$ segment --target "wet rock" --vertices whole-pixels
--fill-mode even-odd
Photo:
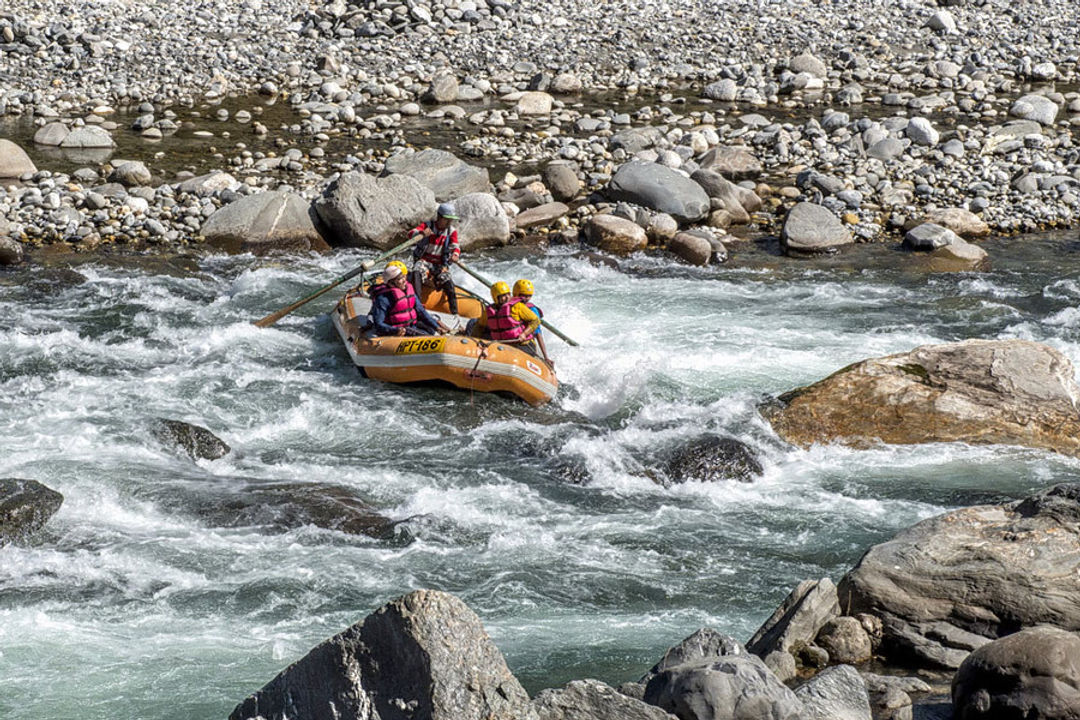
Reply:
[[[757,178],[763,171],[761,162],[750,152],[740,147],[730,146],[718,146],[711,149],[702,156],[699,162],[699,167],[719,173],[728,179],[737,181]]]
[[[48,146],[60,146],[70,132],[70,128],[66,124],[59,122],[53,122],[45,125],[38,129],[34,136],[33,140],[37,144]]]
[[[568,201],[577,196],[580,188],[580,183],[576,173],[567,163],[548,163],[543,172],[543,182],[557,201]]]
[[[851,233],[833,213],[826,208],[809,202],[800,202],[793,207],[786,217],[781,234],[781,244],[788,253],[798,256],[834,252],[840,247],[854,242]]]
[[[679,230],[678,222],[668,214],[664,213],[657,213],[651,217],[645,229],[650,242],[663,245],[666,244],[675,237]]]
[[[118,182],[128,187],[149,185],[152,181],[152,176],[150,171],[145,164],[139,161],[129,161],[118,165],[113,171],[108,178],[110,182]]]
[[[703,219],[710,210],[709,199],[702,187],[686,176],[662,165],[654,163],[631,162],[623,165],[617,170],[606,190],[606,194],[611,200],[630,202],[660,212],[667,213],[681,223],[689,223]]]
[[[828,621],[841,615],[836,585],[828,577],[816,581],[804,580],[797,585],[774,612],[748,641],[746,647],[752,653],[762,658],[767,658],[773,653],[790,654],[799,646],[810,646],[821,629]],[[782,680],[791,679],[781,675]]]
[[[551,113],[553,106],[554,98],[546,92],[530,91],[522,94],[517,103],[516,110],[519,115],[546,115]]]
[[[958,271],[973,270],[981,268],[987,260],[988,254],[985,250],[971,243],[959,239],[930,253],[932,264],[932,269],[947,271]]]
[[[1046,720],[1080,720],[1080,635],[1049,627],[1041,627],[1023,630],[987,644],[975,651],[963,662],[953,680],[952,694],[955,716],[958,720],[989,720],[1001,718],[1038,718]]]
[[[676,645],[668,649],[663,657],[636,683],[643,688],[658,674],[668,669],[688,664],[697,664],[703,661],[708,661],[731,656],[746,655],[747,651],[743,645],[735,639],[706,626],[696,631]]]
[[[547,689],[540,692],[533,701],[539,720],[678,720],[673,716],[658,708],[623,694],[597,680],[574,680],[560,689]]]
[[[796,697],[765,665],[760,659],[752,655],[734,655],[712,660],[675,666],[661,671],[647,683],[644,700],[676,715],[682,720],[755,720],[766,717],[776,720],[797,720],[802,718],[803,705]]]
[[[35,173],[37,168],[23,149],[10,140],[0,138],[0,178],[17,178],[26,173]]]
[[[871,720],[872,715],[870,703],[865,683],[857,671],[851,665],[837,665],[823,671],[795,690],[796,697],[803,703],[805,720]]]
[[[212,460],[218,459],[229,453],[231,449],[227,444],[205,428],[180,421],[158,418],[151,426],[151,434],[161,442],[181,450],[193,460],[201,459]]]
[[[835,663],[844,664],[858,664],[870,659],[872,655],[872,645],[870,637],[857,618],[848,616],[842,616],[831,620],[824,625],[818,635],[814,643],[829,653],[830,660]]]
[[[944,247],[955,242],[961,242],[960,238],[951,230],[936,224],[927,222],[917,226],[908,231],[904,237],[904,246],[910,250],[921,251],[929,251]]]
[[[842,581],[839,591],[855,611],[871,613],[883,619],[882,653],[891,660],[938,668],[958,668],[968,654],[992,640],[1038,624],[1050,624],[1068,630],[1080,630],[1080,600],[1075,579],[1080,572],[1077,538],[1080,533],[1080,484],[1063,484],[1014,503],[964,508],[916,524],[887,542],[872,547]]]
[[[415,153],[404,152],[393,156],[387,160],[381,177],[406,175],[413,178],[433,192],[437,202],[443,202],[472,193],[490,193],[492,189],[486,169],[469,165],[447,151],[435,149],[426,149]]]
[[[854,363],[818,383],[780,396],[780,405],[763,410],[777,432],[788,441],[801,446],[832,441],[862,447],[878,442],[902,444],[937,442],[1002,443],[1047,449],[1080,456],[1080,416],[1073,402],[1080,394],[1071,362],[1055,348],[1024,340],[969,340],[964,342],[922,346],[912,351]]]
[[[200,231],[209,245],[233,254],[250,252],[256,255],[283,253],[327,252],[331,249],[315,225],[316,217],[310,203],[294,193],[275,191],[246,196],[217,210],[204,222]]]
[[[229,720],[335,717],[345,720],[424,718],[431,720],[537,720],[537,715],[522,687],[507,668],[504,659],[485,632],[478,617],[462,601],[447,593],[420,589],[391,602],[347,630],[322,643],[233,710]]]
[[[990,229],[986,222],[970,211],[959,208],[945,208],[928,212],[925,217],[925,222],[932,223],[947,228],[961,237],[966,239],[985,236],[990,233]]]
[[[100,149],[115,148],[115,143],[110,134],[101,127],[90,125],[74,129],[64,137],[59,147],[73,149]]]
[[[712,254],[712,244],[706,239],[694,234],[683,232],[675,235],[667,244],[667,250],[689,264],[703,266],[709,264]]]
[[[550,225],[568,214],[571,210],[568,206],[560,202],[554,202],[537,206],[518,214],[515,219],[516,225],[519,229],[525,229]]]
[[[0,231],[0,266],[8,266],[20,264],[25,259],[25,253],[22,244],[12,238],[4,236]],[[0,221],[1,226],[4,221]]]
[[[433,192],[410,175],[402,174],[379,178],[361,172],[351,172],[343,175],[329,186],[324,195],[315,202],[316,211],[337,242],[354,247],[375,247],[382,250],[389,249],[400,241],[403,232],[431,218],[435,212],[437,204]]]
[[[724,209],[728,214],[731,224],[745,223],[749,221],[749,214],[743,205],[742,189],[713,170],[700,169],[691,174],[691,179],[702,187],[710,199],[719,201],[719,208],[715,202],[709,204],[714,209]]]
[[[763,469],[754,452],[745,444],[735,439],[713,435],[707,435],[683,444],[676,448],[667,464],[667,474],[671,482],[678,483],[691,481],[704,482],[735,480],[742,482],[750,482],[756,477],[762,475]]]
[[[627,255],[645,248],[647,244],[647,237],[645,231],[634,222],[608,214],[598,214],[589,217],[583,228],[586,241],[604,251],[619,255]]]
[[[44,526],[47,522],[59,509],[64,499],[61,494],[35,481],[3,477],[0,481],[0,546],[21,541]]]
[[[462,250],[471,250],[504,245],[508,242],[510,235],[509,220],[498,199],[489,193],[471,193],[456,199],[454,204],[460,219],[456,224]]]

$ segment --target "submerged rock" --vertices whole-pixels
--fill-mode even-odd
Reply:
[[[234,709],[229,720],[284,720],[288,718],[335,718],[339,720],[403,720],[407,718],[434,720],[537,720],[537,714],[523,688],[508,669],[501,654],[485,632],[478,617],[462,601],[449,594],[431,590],[419,590],[392,601],[347,630],[323,642]]]
[[[4,228],[0,227],[0,266],[8,266],[20,264],[25,259],[25,252],[21,243],[14,239],[1,234]],[[4,221],[0,218],[0,226],[4,225]]]
[[[328,187],[323,197],[315,202],[316,211],[337,241],[345,245],[356,247],[375,247],[382,250],[390,249],[403,238],[403,232],[431,218],[436,211],[436,200],[431,190],[409,175],[403,174],[380,178],[360,172],[351,172],[343,175]]]
[[[230,446],[205,428],[184,422],[159,418],[151,425],[151,434],[161,442],[180,449],[193,460],[199,459],[216,460],[231,452]]]
[[[708,435],[683,444],[674,450],[667,466],[667,476],[672,483],[735,480],[742,482],[750,482],[757,476],[762,474],[763,468],[752,450],[745,444],[735,439],[713,435]]]
[[[540,720],[678,720],[674,716],[659,708],[621,693],[599,680],[588,679],[572,681],[562,688],[542,690],[532,701]]]
[[[298,195],[281,191],[256,194],[244,197],[219,209],[204,222],[200,231],[209,245],[233,253],[251,252],[257,256],[277,253],[328,252],[330,248],[315,225],[315,215],[310,203]]]
[[[878,441],[899,444],[958,441],[981,444],[1000,443],[1047,449],[1071,455],[1080,455],[1080,413],[1074,404],[1080,396],[1072,363],[1056,349],[1026,340],[969,340],[963,342],[923,346],[912,351],[855,363],[808,387],[798,389],[780,396],[779,405],[763,409],[779,436],[796,445],[807,446],[814,443],[835,442],[864,447]]]
[[[953,680],[952,694],[955,716],[959,720],[995,720],[999,718],[1038,718],[1042,720],[1080,720],[1080,635],[1053,628],[1041,627],[1021,631],[985,645],[972,653],[961,665]]]
[[[1059,485],[1012,504],[963,508],[919,523],[890,540],[871,548],[841,582],[840,593],[854,612],[868,612],[880,617],[883,623],[882,653],[893,660],[931,667],[957,668],[970,652],[994,639],[1041,623],[1069,630],[1080,630],[1080,484]]]
[[[0,481],[0,546],[19,541],[40,529],[59,509],[64,499],[61,494],[35,481],[3,477]]]

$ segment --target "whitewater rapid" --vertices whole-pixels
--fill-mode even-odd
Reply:
[[[1018,337],[1046,342],[1080,362],[1080,260],[1075,245],[1058,236],[988,245],[996,264],[985,274],[924,274],[897,258],[793,262],[760,248],[740,266],[693,270],[659,257],[634,257],[613,268],[565,247],[542,257],[479,257],[472,264],[491,278],[533,280],[547,318],[582,344],[579,349],[548,339],[563,386],[553,404],[533,409],[511,399],[436,388],[405,388],[363,380],[352,367],[326,316],[332,294],[263,331],[250,322],[342,274],[370,254],[353,252],[287,261],[221,256],[153,263],[104,261],[0,275],[0,477],[33,478],[63,493],[65,504],[33,544],[0,549],[0,716],[7,718],[218,718],[316,643],[352,624],[389,599],[420,586],[456,592],[475,610],[529,692],[582,676],[616,683],[637,678],[673,643],[706,624],[745,640],[799,579],[841,576],[869,545],[945,508],[1008,497],[1078,476],[1078,461],[1018,448],[961,446],[792,449],[777,439],[755,409],[764,398],[820,378],[851,362],[928,343],[975,337]],[[393,537],[379,539],[275,522],[226,523],[231,493],[242,487],[345,486],[400,526]],[[765,472],[752,483],[691,483],[664,489],[649,477],[666,449],[707,432],[735,437],[757,452]],[[159,416],[207,426],[234,447],[225,459],[193,462],[153,438],[148,427]]]

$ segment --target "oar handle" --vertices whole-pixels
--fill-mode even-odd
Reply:
[[[402,243],[371,260],[365,261],[359,266],[308,296],[294,303],[264,317],[254,322],[257,327],[264,328],[272,325],[282,318],[309,302],[317,298],[350,279],[372,268],[382,261],[401,251],[418,243],[421,238],[417,236]]]
[[[578,347],[580,344],[573,340],[542,318],[540,320],[542,326],[573,347]],[[484,277],[464,264],[459,260],[454,262],[464,271],[485,285],[490,288],[493,283]]]

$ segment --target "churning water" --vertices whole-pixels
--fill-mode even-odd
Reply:
[[[637,678],[669,646],[704,624],[745,639],[800,578],[842,575],[869,545],[948,507],[1014,496],[1078,475],[1078,461],[1019,448],[942,446],[790,449],[777,439],[755,410],[762,398],[820,378],[850,362],[927,343],[975,337],[1018,337],[1045,341],[1080,362],[1080,251],[1065,238],[1043,237],[988,243],[996,268],[985,274],[932,274],[912,269],[912,258],[882,247],[858,248],[845,258],[798,262],[777,258],[767,246],[744,251],[729,268],[689,269],[660,258],[633,258],[613,268],[566,249],[538,258],[473,258],[475,266],[502,280],[530,277],[549,319],[582,344],[577,350],[548,339],[564,386],[552,405],[532,409],[512,399],[434,388],[405,388],[363,380],[351,366],[325,314],[332,301],[314,303],[268,330],[250,322],[340,275],[368,254],[281,261],[245,257],[120,263],[103,259],[70,269],[41,268],[0,276],[0,476],[36,479],[65,494],[64,506],[32,545],[0,549],[0,716],[7,718],[219,718],[308,649],[397,595],[422,586],[455,592],[475,609],[529,692],[590,675],[614,683]],[[758,452],[766,471],[754,483],[694,482],[665,489],[651,479],[666,450],[708,432],[734,437]],[[285,512],[289,499],[344,488],[387,518],[406,521],[381,538],[349,534]],[[235,448],[221,460],[192,462],[156,440],[148,429],[157,416],[208,426]]]

